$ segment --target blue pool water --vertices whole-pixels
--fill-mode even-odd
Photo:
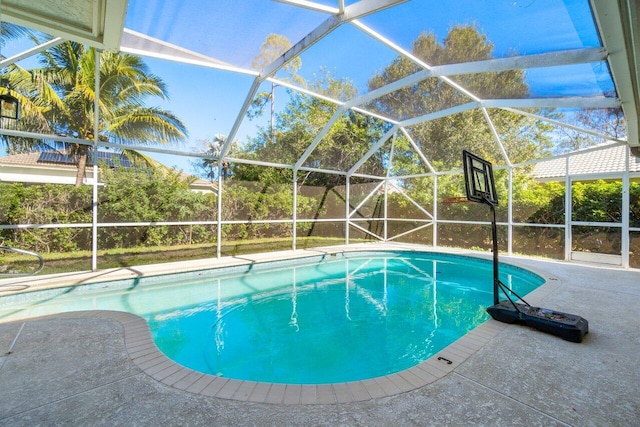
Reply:
[[[425,360],[487,319],[486,307],[492,304],[492,263],[486,260],[454,255],[416,252],[358,252],[297,260],[103,283],[0,298],[0,319],[78,310],[97,309],[121,310],[140,315],[149,323],[156,345],[168,356],[178,363],[198,371],[236,379],[279,383],[316,384],[351,381],[380,376],[404,370]],[[517,267],[501,264],[500,279],[521,295],[525,295],[545,282],[540,276]]]

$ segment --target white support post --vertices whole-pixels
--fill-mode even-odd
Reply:
[[[569,261],[571,259],[572,243],[572,189],[569,165],[569,155],[565,159],[565,261]]]
[[[508,241],[507,254],[512,255],[513,246],[512,242],[513,238],[513,179],[513,167],[510,165],[508,169],[508,217],[507,221],[508,225]]]
[[[99,109],[100,87],[100,51],[95,48],[94,90],[94,115],[93,132],[94,136],[93,147],[93,178],[92,201],[92,272],[97,270],[98,234],[98,229],[97,225],[98,221],[98,176],[97,153],[99,137]]]
[[[350,244],[350,186],[350,176],[348,175],[346,176],[345,199],[346,200],[345,207],[345,244],[348,245]]]
[[[222,172],[222,165],[223,159],[221,156],[218,161],[218,187],[217,210],[217,235],[216,256],[218,259],[221,258],[222,232],[222,189],[223,185]]]
[[[295,168],[293,171],[293,176],[292,180],[293,186],[293,200],[292,207],[293,208],[292,215],[292,250],[296,251],[297,245],[297,171]]]
[[[94,153],[93,177],[94,179],[92,193],[92,263],[91,271],[96,271],[98,268],[97,263],[98,241],[98,202],[99,198],[98,191],[98,176],[99,172],[97,164],[97,157]]]
[[[437,201],[438,189],[438,175],[434,173],[433,178],[433,206],[432,210],[433,214],[433,246],[434,248],[438,246],[438,234],[437,230],[438,214],[438,205]]]
[[[629,258],[630,244],[630,167],[630,151],[629,147],[625,147],[625,169],[622,180],[622,216],[621,245],[622,267],[629,268],[630,256]]]
[[[383,215],[384,219],[383,224],[383,234],[384,242],[388,242],[388,194],[389,178],[388,174],[384,182],[384,203],[383,210],[384,214]]]

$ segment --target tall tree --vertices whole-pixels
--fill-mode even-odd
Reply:
[[[285,36],[273,33],[269,34],[261,46],[260,53],[253,58],[252,65],[252,69],[261,70],[273,62],[291,48],[291,43]],[[261,115],[268,101],[270,105],[270,132],[271,142],[275,143],[275,84],[271,82],[271,88],[270,92],[259,92],[254,99],[248,112],[248,116],[250,119]],[[284,68],[288,71],[290,75],[287,79],[299,84],[304,84],[303,79],[295,73],[301,68],[301,59],[297,57],[288,63]]]
[[[94,124],[95,74],[95,50],[74,42],[65,42],[42,53],[40,57],[41,68],[25,70],[16,67],[10,72],[12,84],[22,95],[27,120],[43,122],[51,133],[93,140]],[[178,117],[168,111],[145,105],[149,98],[169,99],[167,89],[162,79],[151,73],[140,57],[103,51],[100,55],[99,82],[99,139],[124,144],[169,144],[183,140],[187,135],[186,127]],[[75,186],[80,186],[83,180],[89,152],[88,145],[72,144],[66,147],[77,160],[78,169]],[[127,153],[137,158],[144,157],[133,152]]]
[[[200,147],[194,148],[194,151],[198,151],[205,155],[211,156],[203,159],[193,161],[191,164],[196,176],[204,177],[213,183],[218,178],[218,165],[221,149],[225,142],[227,137],[221,134],[217,134],[211,139],[199,141]],[[228,177],[229,169],[229,163],[225,161],[222,164],[222,176],[224,180]],[[235,144],[231,144],[233,149]]]
[[[462,148],[467,148],[496,162],[502,162],[500,151],[481,111],[477,109],[422,123],[411,127],[410,132],[425,154],[433,163],[445,169],[461,166],[460,153]],[[429,78],[377,99],[373,107],[381,114],[401,120],[420,116],[469,102],[472,99],[441,78]],[[412,54],[431,65],[441,65],[490,59],[493,55],[493,46],[475,26],[460,25],[453,27],[440,44],[435,35],[423,33],[413,42]],[[482,98],[525,98],[529,89],[520,70],[453,76],[452,81]],[[491,112],[491,117],[502,136],[512,162],[531,156],[531,151],[537,150],[539,146],[535,139],[546,142],[538,128],[532,126],[533,120],[523,116],[501,111]],[[398,57],[380,73],[369,79],[369,89],[373,90],[421,70],[417,64],[404,57]]]
[[[617,139],[624,139],[627,135],[624,114],[621,108],[606,109],[580,110],[579,111],[558,113],[555,117],[570,124],[589,130],[594,130]],[[557,142],[554,147],[555,153],[560,153],[577,150],[596,145],[605,141],[601,138],[569,128],[560,127],[557,131]]]
[[[27,28],[6,22],[0,23],[0,49],[4,49],[8,42],[27,38],[33,36],[33,32]],[[17,65],[13,64],[0,71],[0,95],[8,94],[19,100],[23,104],[22,94],[16,91],[12,71],[18,69]],[[24,116],[16,123],[12,123],[10,127],[18,130],[29,129],[35,132],[41,132],[47,128],[42,121],[34,120],[33,115],[27,114],[26,118]],[[1,140],[2,144],[11,148],[32,145],[32,142],[22,138],[9,138],[2,135]],[[2,127],[7,127],[8,124],[6,119],[2,119]],[[0,59],[5,59],[4,55],[0,54]],[[25,111],[24,104],[22,110]]]
[[[335,104],[301,93],[293,93],[287,106],[276,117],[275,131],[278,137],[277,145],[270,144],[270,134],[264,129],[246,145],[242,158],[260,159],[283,164],[292,164],[297,161],[338,108]],[[306,165],[341,171],[347,170],[355,164],[381,136],[384,129],[384,122],[352,111],[348,111],[343,114],[330,129],[316,149],[307,160]],[[356,93],[356,89],[350,81],[345,79],[336,79],[326,72],[309,85],[311,90],[342,100],[351,99]],[[234,174],[238,179],[253,180],[263,179],[260,169],[255,166],[238,164],[233,166]],[[337,175],[323,175],[315,175],[319,181],[311,184],[333,186],[344,179]],[[382,170],[382,159],[370,162],[366,173],[380,174]],[[282,171],[281,182],[290,182],[290,171]]]

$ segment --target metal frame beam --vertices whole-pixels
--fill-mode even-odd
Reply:
[[[261,73],[261,80],[271,76],[289,62],[316,43],[342,24],[376,12],[387,8],[399,3],[402,3],[408,0],[362,0],[354,4],[345,7],[342,13],[331,16],[310,33],[297,43],[281,56],[263,69]]]
[[[36,54],[63,43],[65,39],[58,37],[51,40],[29,49],[21,53],[12,56],[1,61],[0,62],[0,68],[3,68]]]

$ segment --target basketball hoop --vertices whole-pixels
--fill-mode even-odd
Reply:
[[[457,197],[448,197],[441,199],[441,203],[446,204],[468,203],[470,201],[465,197],[459,197],[455,196]]]

